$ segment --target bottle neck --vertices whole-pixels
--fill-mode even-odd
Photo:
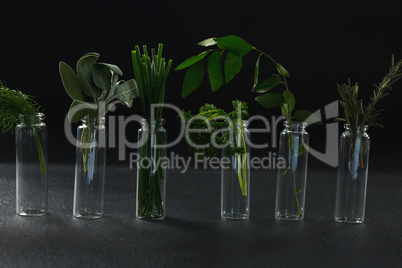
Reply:
[[[161,118],[160,119],[154,120],[151,125],[152,128],[163,128],[165,121],[165,119]],[[149,122],[151,120],[145,119],[141,119],[141,127],[145,129],[148,129],[150,125]]]
[[[353,133],[366,133],[368,129],[368,125],[364,125],[363,127],[359,126],[357,126],[350,124],[345,124],[344,127],[346,132]]]
[[[285,130],[289,131],[300,132],[305,132],[305,129],[307,125],[308,124],[304,122],[294,121],[290,121],[292,122],[285,121],[283,124],[285,128]]]
[[[105,118],[104,116],[100,117],[88,117],[86,116],[81,120],[83,125],[85,125],[91,127],[104,127],[105,125]]]
[[[19,117],[19,121],[21,125],[27,125],[29,126],[40,125],[44,124],[45,114],[41,113],[38,113],[34,114],[27,114],[29,115],[24,114],[20,114]]]

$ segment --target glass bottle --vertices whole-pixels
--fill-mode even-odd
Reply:
[[[280,220],[299,221],[303,220],[305,211],[305,205],[306,183],[307,176],[308,154],[307,150],[309,142],[309,134],[305,131],[306,123],[298,122],[290,122],[284,121],[284,129],[280,135],[279,152],[278,157],[282,159],[284,163],[283,167],[278,167],[277,176],[277,185],[275,211],[275,219]]]
[[[138,131],[138,152],[140,156],[139,161],[139,168],[137,168],[136,210],[136,217],[143,220],[161,220],[165,218],[166,167],[163,165],[163,161],[166,157],[166,150],[163,146],[167,141],[167,132],[164,126],[165,121],[163,118],[154,121],[151,126],[147,119],[141,119],[141,127]]]
[[[47,151],[47,145],[48,133],[46,124],[44,122],[45,115],[41,113],[29,115],[19,115],[19,123],[16,127],[15,137],[16,141],[16,213],[21,216],[40,216],[45,215],[48,211],[48,192],[47,169],[47,162],[48,158]]]
[[[97,219],[103,217],[105,171],[106,163],[106,138],[105,117],[99,117],[89,118],[85,117],[82,121],[82,125],[78,126],[77,133],[76,158],[75,171],[75,185],[74,192],[73,217],[88,219]]]
[[[368,127],[366,124],[363,128],[345,124],[345,132],[341,134],[339,152],[339,161],[337,173],[336,197],[334,218],[336,222],[357,223],[363,223],[365,218],[365,209],[367,185],[368,173],[368,167],[370,143],[370,139],[367,133]]]
[[[243,120],[242,122],[235,122],[229,126],[229,127],[234,135],[233,143],[237,146],[234,148],[222,148],[221,173],[221,217],[224,219],[237,219],[241,220],[248,219],[250,215],[250,171],[249,164],[250,148],[247,142],[250,138],[250,133],[247,128],[248,121]],[[242,146],[245,149],[240,152],[232,151]]]

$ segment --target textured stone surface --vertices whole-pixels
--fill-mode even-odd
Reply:
[[[23,218],[15,215],[15,165],[3,163],[0,167],[0,267],[143,267],[176,267],[180,265],[211,267],[231,266],[238,267],[338,267],[342,266],[351,267],[396,267],[402,265],[402,188],[401,173],[370,173],[368,185],[366,223],[358,225],[340,224],[333,221],[336,173],[335,169],[309,171],[307,187],[305,220],[299,223],[274,221],[275,188],[276,184],[275,173],[271,171],[257,171],[251,173],[251,218],[247,221],[229,221],[220,219],[220,171],[191,170],[184,174],[177,171],[169,171],[167,185],[167,218],[160,222],[146,222],[135,219],[135,171],[121,166],[108,166],[105,190],[105,217],[98,220],[79,220],[72,217],[74,165],[49,165],[49,214],[39,218]]]

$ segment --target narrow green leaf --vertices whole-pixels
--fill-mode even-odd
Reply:
[[[255,66],[254,79],[254,83],[252,91],[254,91],[254,88],[258,85],[259,69],[260,57],[261,59],[262,54],[260,54],[257,59]]]
[[[85,100],[85,96],[81,87],[77,74],[73,71],[71,67],[65,63],[61,61],[59,64],[59,71],[62,81],[64,87],[67,93],[70,97],[71,99],[84,101]]]
[[[229,83],[235,76],[235,75],[239,73],[242,67],[243,58],[240,56],[238,56],[230,52],[229,52],[226,58],[224,66],[224,69],[225,83]]]
[[[212,91],[215,91],[224,84],[223,62],[222,53],[223,52],[217,51],[216,51],[209,56],[208,61],[208,74],[211,87]]]
[[[310,124],[315,123],[313,124],[323,125],[323,124],[319,117],[312,112],[305,110],[300,109],[300,110],[295,111],[293,118],[298,121],[303,122]]]
[[[280,76],[276,74],[275,74],[270,77],[266,79],[262,82],[254,87],[252,91],[254,92],[263,93],[264,93],[270,90],[279,84],[282,83],[282,80]]]
[[[289,91],[285,91],[283,92],[284,102],[287,104],[285,105],[290,105],[290,107],[288,107],[290,113],[292,112],[295,106],[295,98],[293,94]]]
[[[215,40],[214,39],[216,38],[210,38],[206,39],[202,41],[201,41],[197,44],[200,46],[209,47],[207,46],[212,46],[216,44],[217,44]]]
[[[261,95],[255,98],[256,101],[261,105],[266,108],[276,108],[281,106],[284,102],[284,98],[282,94],[280,93],[275,92],[271,92],[263,95]]]
[[[286,173],[290,170],[291,166],[287,166],[289,167],[282,173],[282,175],[286,175]]]
[[[187,71],[183,82],[182,91],[182,98],[186,97],[190,94],[197,89],[198,89],[202,82],[205,74],[205,64],[204,60],[201,60],[191,66]]]
[[[224,37],[218,38],[214,38],[214,42],[215,40],[219,46],[238,56],[244,56],[250,52],[253,48],[250,44],[240,37],[233,35],[229,35]]]
[[[281,64],[277,63],[277,70],[280,75],[286,77],[290,78],[290,74],[289,73]]]
[[[210,51],[210,50],[206,51],[205,51],[197,55],[191,57],[186,60],[177,67],[176,68],[175,70],[181,70],[191,66],[192,65],[203,59]]]

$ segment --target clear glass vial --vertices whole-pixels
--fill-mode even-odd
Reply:
[[[47,151],[47,145],[48,133],[46,124],[44,122],[45,115],[41,113],[30,115],[19,115],[19,123],[16,127],[15,135],[16,143],[16,213],[21,216],[40,216],[45,215],[48,211],[48,191],[47,168],[47,162],[48,158]]]
[[[336,196],[334,218],[336,222],[353,223],[363,223],[365,219],[365,211],[368,171],[370,139],[366,131],[368,130],[368,126],[358,127],[347,124],[345,124],[345,131],[340,135],[339,154],[339,162],[337,172]]]
[[[284,123],[284,129],[280,135],[279,152],[278,156],[284,160],[285,166],[277,170],[277,184],[275,210],[275,218],[278,220],[299,221],[303,220],[305,211],[306,180],[307,176],[308,154],[307,150],[309,142],[309,134],[305,131],[306,123],[298,122],[285,122]]]
[[[229,148],[222,148],[221,173],[221,216],[223,219],[244,220],[250,218],[250,171],[249,164],[250,148],[247,142],[250,138],[250,133],[247,128],[248,121],[243,120],[242,122],[235,122],[229,126],[234,135],[233,143],[234,143],[236,147],[243,147],[245,148],[244,152],[234,152]]]
[[[106,164],[106,138],[105,117],[97,117],[92,119],[84,118],[81,125],[77,128],[77,134],[76,156],[75,173],[74,201],[73,205],[73,216],[77,218],[90,219],[97,219],[103,217],[105,172]]]
[[[167,132],[164,126],[165,120],[163,119],[156,120],[150,125],[147,119],[141,119],[141,127],[138,131],[138,141],[139,145],[138,152],[140,156],[139,161],[139,166],[137,170],[136,209],[136,218],[144,220],[161,220],[165,218],[166,176],[166,168],[163,164],[163,159],[166,158],[166,148],[162,146],[167,143]]]

